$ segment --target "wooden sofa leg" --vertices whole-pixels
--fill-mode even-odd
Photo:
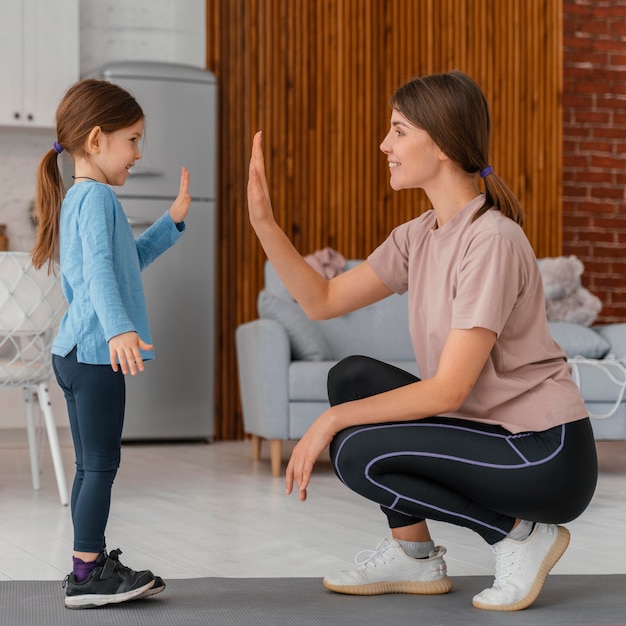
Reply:
[[[252,435],[252,456],[254,461],[259,461],[261,457],[262,439],[261,437],[256,435]]]
[[[282,451],[282,440],[278,439],[271,439],[270,442],[270,449],[271,471],[273,476],[276,477],[280,476],[281,469]]]

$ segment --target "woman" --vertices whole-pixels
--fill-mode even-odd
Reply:
[[[495,583],[472,599],[476,608],[505,611],[524,609],[536,599],[549,572],[568,546],[569,532],[559,524],[580,516],[592,498],[597,478],[597,461],[591,425],[562,350],[551,338],[546,321],[542,283],[534,253],[522,229],[523,215],[519,202],[489,164],[489,110],[480,88],[466,74],[456,71],[413,79],[392,95],[391,127],[380,147],[389,162],[392,189],[423,188],[433,207],[430,211],[396,228],[363,264],[329,281],[310,268],[274,221],[266,182],[260,134],[254,139],[248,194],[250,219],[263,248],[286,287],[313,320],[342,315],[396,293],[408,291],[410,332],[421,379],[368,357],[348,357],[329,372],[329,408],[312,425],[294,449],[285,474],[288,494],[296,482],[301,500],[305,501],[312,468],[321,451],[329,444],[334,470],[347,487],[380,505],[392,532],[361,567],[324,578],[325,587],[340,593],[369,594],[401,592],[422,594],[445,593],[451,588],[441,547],[434,547],[426,519],[444,521],[474,530],[492,547],[496,559]]]

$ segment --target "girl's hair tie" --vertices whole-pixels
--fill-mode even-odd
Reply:
[[[487,166],[487,167],[480,171],[480,177],[484,179],[485,178],[489,175],[493,173],[493,169],[492,166]]]
[[[56,153],[58,154],[62,153],[64,149],[61,145],[61,144],[56,141],[55,141],[53,145],[53,147]]]

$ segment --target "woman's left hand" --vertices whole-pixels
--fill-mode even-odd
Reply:
[[[329,414],[325,412],[314,422],[294,448],[286,470],[286,493],[290,494],[293,488],[294,480],[298,487],[299,501],[305,501],[307,496],[307,490],[313,467],[322,451],[329,445],[335,434]]]
[[[169,209],[170,216],[176,225],[181,222],[186,218],[192,199],[189,193],[189,171],[183,166],[181,173],[179,192],[177,197]]]

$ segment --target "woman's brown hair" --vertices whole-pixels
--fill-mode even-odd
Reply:
[[[31,254],[33,265],[38,269],[47,263],[50,272],[58,255],[60,213],[65,190],[58,164],[58,156],[61,150],[65,151],[73,158],[77,156],[85,156],[85,148],[88,137],[93,128],[98,127],[106,134],[128,127],[143,119],[144,114],[140,106],[132,95],[122,88],[108,81],[92,79],[85,79],[74,84],[65,94],[56,112],[56,125],[57,139],[53,147],[44,155],[39,164],[36,181],[35,214],[38,225],[36,242]]]
[[[466,172],[479,174],[483,171],[485,188],[485,202],[474,216],[474,220],[493,207],[522,226],[525,216],[518,200],[503,180],[487,169],[490,165],[489,158],[490,118],[488,104],[479,86],[466,74],[457,70],[446,73],[434,74],[413,79],[399,88],[391,97],[391,106],[417,127],[427,132],[440,149]]]

